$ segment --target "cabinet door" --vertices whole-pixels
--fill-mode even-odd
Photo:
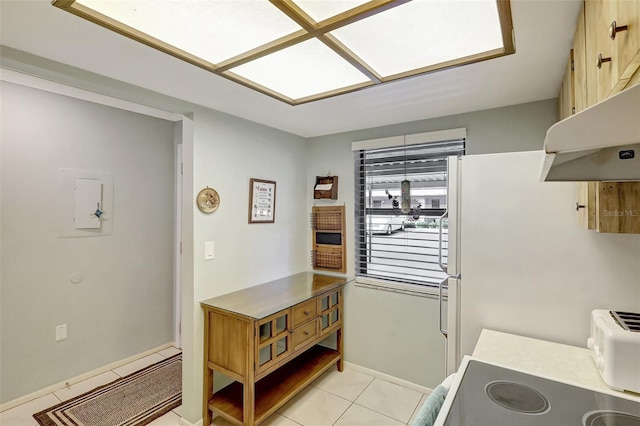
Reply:
[[[579,15],[573,44],[573,76],[574,98],[574,113],[580,112],[587,107],[587,86],[586,53],[585,13],[583,6]]]
[[[321,335],[329,333],[337,326],[341,323],[342,317],[342,290],[337,290],[325,294],[318,297],[318,301],[319,305],[318,310],[320,313],[320,331]]]
[[[578,216],[578,221],[580,225],[588,229],[596,229],[596,182],[578,182],[578,200],[576,205],[576,209]]]
[[[616,10],[609,25],[610,25],[609,35],[612,39],[613,49],[615,56],[613,64],[613,70],[617,79],[624,81],[629,80],[640,66],[640,0],[621,0],[616,3]],[[612,25],[615,20],[615,27]],[[618,30],[614,30],[617,26]]]
[[[561,86],[558,107],[559,105],[559,119],[562,120],[570,116],[574,113],[574,98],[573,75],[573,50],[571,50]]]
[[[291,317],[290,310],[288,309],[261,320],[256,323],[256,371],[261,372],[271,367],[286,357],[292,352],[291,337]]]
[[[586,47],[587,83],[587,99],[588,107],[608,97],[611,92],[612,86],[612,51],[613,47],[608,34],[609,28],[615,8],[615,1],[611,0],[590,0],[585,2]]]
[[[627,87],[630,87],[636,84],[640,84],[640,70],[639,68],[631,78],[627,84]]]
[[[617,233],[627,233],[640,234],[640,182],[597,182],[596,201],[597,206],[596,215],[597,227],[598,232]]]

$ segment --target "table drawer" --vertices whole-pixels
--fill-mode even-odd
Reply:
[[[292,340],[294,351],[298,350],[301,347],[313,340],[318,336],[318,318],[298,328],[293,330]]]
[[[293,328],[297,327],[303,324],[309,320],[317,316],[317,302],[315,297],[311,299],[296,305],[293,308],[292,321],[293,319]]]

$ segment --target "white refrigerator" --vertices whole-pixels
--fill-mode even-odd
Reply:
[[[447,297],[441,300],[441,330],[447,337],[447,375],[456,371],[463,356],[471,353],[482,329],[486,328],[550,340],[577,344],[587,337],[589,312],[599,299],[581,293],[573,280],[576,269],[584,268],[584,260],[572,257],[589,256],[592,249],[588,241],[595,233],[580,228],[575,215],[576,183],[540,182],[539,178],[543,157],[543,151],[523,152],[449,157],[448,195],[447,206],[448,224],[447,261],[445,265],[449,278],[444,286]]]

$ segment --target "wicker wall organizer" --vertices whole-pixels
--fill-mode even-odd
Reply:
[[[313,249],[311,253],[311,257],[313,269],[338,272],[346,272],[346,261],[345,220],[345,206],[314,206],[311,215],[311,225],[313,236]]]

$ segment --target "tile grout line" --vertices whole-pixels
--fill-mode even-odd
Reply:
[[[302,424],[298,422],[297,422],[292,419],[288,417],[283,414],[282,414],[277,411],[273,414],[277,414],[287,419],[296,424],[302,426],[306,426]]]
[[[333,394],[332,392],[313,386],[309,386],[309,387],[313,387],[318,391],[323,392],[330,395],[348,402],[350,403],[348,407],[347,408],[331,425],[334,425],[336,421],[337,422],[353,403],[353,402],[341,396]],[[288,417],[278,410],[275,412],[301,426],[315,426],[313,425],[305,425],[298,422]],[[292,401],[290,401],[286,403],[288,404]]]
[[[394,420],[400,423],[404,423],[402,421],[390,416],[386,414],[360,404],[357,404],[357,400],[369,387],[374,381],[378,379],[384,382],[390,383],[394,385],[399,386],[406,389],[412,390],[414,389],[407,388],[401,385],[376,377],[373,378],[373,379],[358,396],[353,402],[361,407],[362,407],[370,410],[386,417]],[[412,419],[421,402],[423,397],[428,395],[422,392],[416,391],[422,395],[418,401],[415,408],[412,411],[408,421],[406,424],[408,426]]]
[[[402,424],[403,423],[402,421],[383,413],[381,413],[368,407],[358,404],[354,402],[354,404],[374,412],[388,418]],[[411,419],[411,417],[409,420],[410,423]]]
[[[350,405],[345,409],[343,413],[341,413],[339,417],[332,423],[332,426],[334,426],[344,415],[355,403],[350,401]]]
[[[353,405],[356,404],[356,401],[373,382],[375,379],[375,377],[371,376],[368,377],[372,377],[372,379],[364,388],[354,399],[353,401],[350,401],[350,405],[347,408],[336,420],[332,425],[332,426],[336,424]]]
[[[375,380],[376,378],[372,376],[369,376],[373,378],[372,379],[367,385],[356,397],[353,402],[355,403],[358,398],[368,389]]]
[[[409,426],[409,422],[411,422],[411,421],[417,413],[421,407],[421,405],[422,399],[426,396],[427,398],[429,394],[423,394],[423,397],[421,397],[417,404],[417,405],[412,412],[411,416],[408,423],[407,422],[407,426]],[[425,401],[426,403],[426,400]]]
[[[416,405],[412,410],[409,419],[406,423],[399,420],[386,414],[365,406],[361,405],[356,402],[359,397],[367,390],[376,379],[402,387],[406,389],[413,390],[405,387],[396,383],[390,382],[386,380],[378,378],[374,376],[366,375],[372,378],[372,380],[364,388],[354,399],[352,402],[334,393],[330,390],[326,390],[318,387],[312,384],[311,386],[319,390],[322,390],[333,395],[346,400],[350,402],[350,404],[344,412],[331,424],[334,426],[354,404],[388,418],[397,422],[408,426],[416,411],[420,405],[420,402],[424,396],[428,395],[427,394],[417,391],[421,396]]]

